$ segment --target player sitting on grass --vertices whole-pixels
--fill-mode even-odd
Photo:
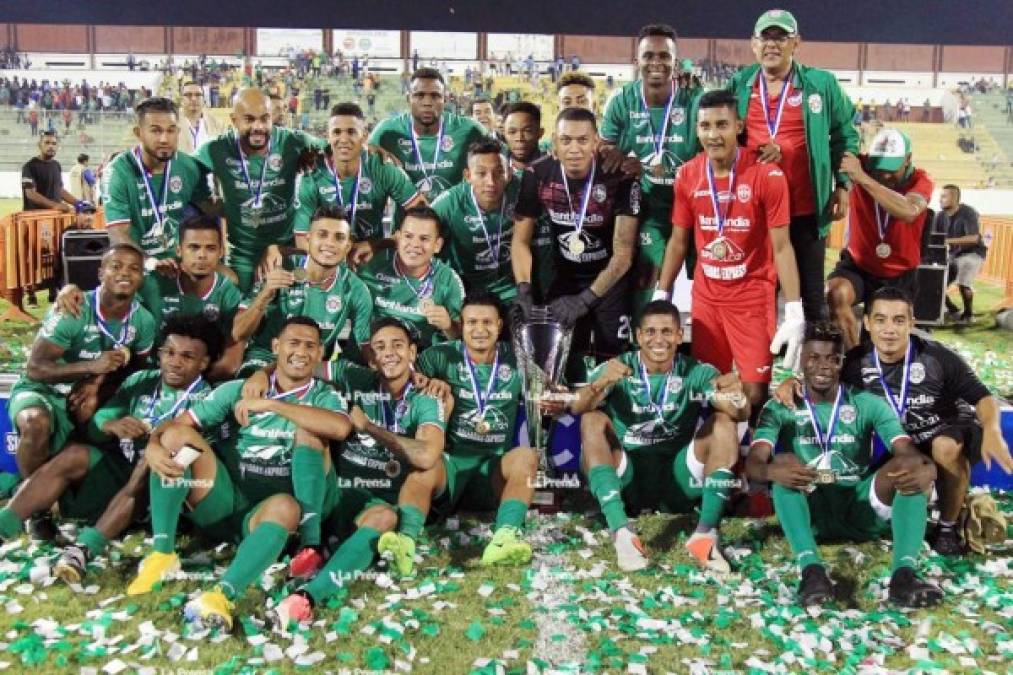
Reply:
[[[841,384],[839,379],[844,357],[842,331],[829,323],[808,324],[802,354],[804,388],[794,410],[774,399],[767,402],[760,415],[746,466],[749,479],[773,483],[774,508],[802,573],[797,597],[802,605],[819,605],[831,600],[835,590],[816,546],[816,537],[863,541],[878,537],[893,529],[893,569],[889,587],[889,600],[905,607],[935,606],[943,597],[939,587],[918,577],[914,570],[926,528],[927,498],[936,477],[936,466],[914,446],[894,413],[883,398]],[[870,453],[873,431],[889,446],[893,456],[876,469]]]

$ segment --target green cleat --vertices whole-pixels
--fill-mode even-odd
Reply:
[[[401,577],[410,577],[414,575],[414,565],[415,541],[407,535],[391,531],[383,534],[378,541],[377,548],[378,552],[381,556],[386,553],[392,554],[392,568],[396,570]]]
[[[505,526],[496,531],[492,539],[485,549],[481,561],[482,565],[521,565],[529,563],[532,557],[532,551],[531,546],[520,538],[518,530],[513,527]]]

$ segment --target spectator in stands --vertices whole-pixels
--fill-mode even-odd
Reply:
[[[831,318],[843,331],[847,349],[859,343],[859,324],[852,308],[859,302],[866,303],[879,288],[887,286],[901,288],[914,297],[917,268],[921,259],[921,239],[933,186],[932,180],[924,170],[915,168],[912,162],[911,142],[907,135],[895,129],[884,129],[874,136],[867,157],[845,152],[839,170],[846,174],[854,185],[849,211],[849,236],[847,246],[828,280],[827,295]]]
[[[925,98],[927,99],[923,102],[922,111],[922,122],[929,122],[931,118],[931,107],[932,107],[930,98]]]
[[[209,113],[205,112],[203,88],[195,81],[190,80],[183,83],[181,93],[181,107],[183,114],[180,123],[181,131],[179,135],[178,150],[191,155],[205,142],[216,137],[225,131],[226,127]]]
[[[948,249],[948,284],[957,283],[964,307],[962,315],[954,303],[946,295],[947,318],[963,323],[971,323],[973,319],[973,282],[984,262],[987,251],[980,233],[979,213],[969,205],[961,203],[961,190],[957,185],[949,184],[944,186],[940,196],[941,211],[936,215],[934,226],[936,232],[944,232]]]
[[[69,190],[77,200],[81,200],[94,203],[94,176],[88,165],[89,161],[89,155],[81,153],[77,158],[77,162],[71,170],[69,176]]]
[[[823,298],[826,237],[833,221],[841,219],[848,213],[848,176],[840,169],[843,153],[859,153],[859,136],[853,124],[854,111],[851,101],[831,72],[801,64],[792,57],[800,42],[798,23],[792,14],[783,10],[769,10],[760,16],[755,25],[751,44],[757,63],[742,68],[733,77],[727,88],[736,95],[739,105],[739,117],[746,122],[747,149],[758,154],[760,162],[776,162],[786,175],[790,193],[790,236],[798,268],[805,319],[812,322],[826,316]]]

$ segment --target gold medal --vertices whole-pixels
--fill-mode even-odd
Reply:
[[[574,233],[568,244],[568,249],[571,254],[575,256],[579,256],[585,251],[585,244],[579,237],[579,233]]]
[[[430,309],[436,305],[432,299],[427,297],[420,300],[419,305],[420,310],[424,313],[430,310]]]
[[[712,242],[710,249],[715,260],[724,261],[728,254],[728,246],[724,239],[720,238]]]
[[[665,167],[660,163],[652,165],[651,170],[652,175],[656,178],[663,178],[665,174]]]
[[[140,421],[142,425],[149,434],[153,429],[153,427],[150,421],[145,419],[140,420]]]
[[[885,242],[882,242],[876,246],[875,250],[876,254],[879,258],[884,259],[888,258],[891,254],[892,250],[890,245]]]
[[[836,472],[830,469],[817,469],[817,475],[816,482],[821,485],[830,485],[836,483]]]
[[[307,282],[308,277],[308,273],[306,269],[302,267],[300,267],[293,270],[292,273],[295,281],[299,283]]]
[[[480,418],[475,424],[475,429],[478,434],[483,435],[488,434],[491,430],[491,424],[483,418]]]
[[[124,355],[124,363],[129,363],[131,359],[131,351],[127,346],[123,345],[119,345],[115,349]]]
[[[401,465],[399,461],[395,459],[392,459],[384,464],[384,472],[388,477],[393,479],[400,475],[401,471]]]

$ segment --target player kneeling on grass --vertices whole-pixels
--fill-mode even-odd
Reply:
[[[647,304],[635,333],[639,350],[628,352],[599,366],[589,376],[590,384],[578,390],[576,400],[570,404],[570,411],[581,416],[581,468],[611,530],[620,569],[627,572],[642,569],[649,564],[644,548],[629,523],[627,510],[659,509],[678,513],[687,513],[701,500],[700,519],[685,547],[701,566],[716,572],[728,572],[730,568],[719,549],[717,530],[725,503],[738,482],[731,470],[738,458],[737,422],[748,420],[749,408],[736,372],[722,375],[716,368],[676,352],[683,338],[678,310],[667,301],[659,300]],[[710,403],[714,412],[701,426],[698,421],[703,403]]]
[[[352,429],[342,398],[330,385],[312,377],[323,351],[318,324],[305,316],[287,319],[273,345],[278,364],[265,399],[241,399],[242,380],[228,381],[167,426],[153,434],[146,451],[152,473],[150,484],[154,551],[146,557],[126,593],[133,595],[150,592],[167,574],[180,569],[175,549],[176,526],[185,501],[190,505],[189,518],[209,541],[241,541],[233,560],[213,590],[203,593],[187,605],[183,614],[189,622],[232,629],[232,604],[282,552],[290,535],[298,531],[305,546],[320,540],[321,514],[330,513],[337,505],[339,487],[326,450],[328,440],[343,440]],[[212,448],[198,432],[228,422],[230,439]]]
[[[747,475],[753,480],[772,482],[775,511],[801,570],[798,598],[802,605],[820,605],[832,599],[834,588],[816,547],[815,537],[863,541],[876,538],[893,528],[893,570],[889,587],[890,601],[910,608],[935,605],[943,598],[938,586],[918,578],[914,569],[926,528],[927,496],[937,475],[934,463],[918,451],[883,398],[841,384],[839,378],[843,362],[843,338],[841,330],[828,323],[808,325],[802,353],[804,388],[795,410],[773,399],[767,402],[761,413],[747,461]],[[870,454],[873,431],[890,446],[893,456],[874,471]],[[780,448],[770,461],[775,445]]]
[[[61,516],[96,524],[80,530],[74,544],[64,550],[54,568],[54,574],[68,582],[81,582],[89,557],[101,555],[109,540],[121,534],[139,513],[138,502],[146,503],[147,467],[142,454],[150,431],[171,419],[208,394],[211,388],[201,375],[220,352],[222,340],[215,326],[203,318],[177,316],[167,322],[163,346],[159,351],[160,369],[141,370],[129,376],[113,396],[88,421],[85,431],[91,444],[71,442],[26,481],[7,507],[0,509],[0,538],[9,538],[20,533],[22,521],[34,514],[47,511],[59,501]]]
[[[538,460],[535,451],[528,447],[511,447],[521,397],[521,381],[512,347],[498,341],[503,328],[500,305],[493,294],[478,291],[467,295],[461,311],[463,339],[431,347],[422,353],[417,364],[419,371],[430,379],[426,390],[442,400],[451,395],[454,405],[448,426],[448,448],[436,471],[414,472],[407,477],[399,495],[400,520],[398,531],[385,534],[379,541],[379,552],[392,552],[396,568],[404,577],[413,574],[415,545],[434,497],[436,511],[446,513],[458,507],[479,510],[490,510],[498,507],[493,537],[483,553],[482,564],[525,564],[531,560],[532,549],[519,537],[534,490]]]

